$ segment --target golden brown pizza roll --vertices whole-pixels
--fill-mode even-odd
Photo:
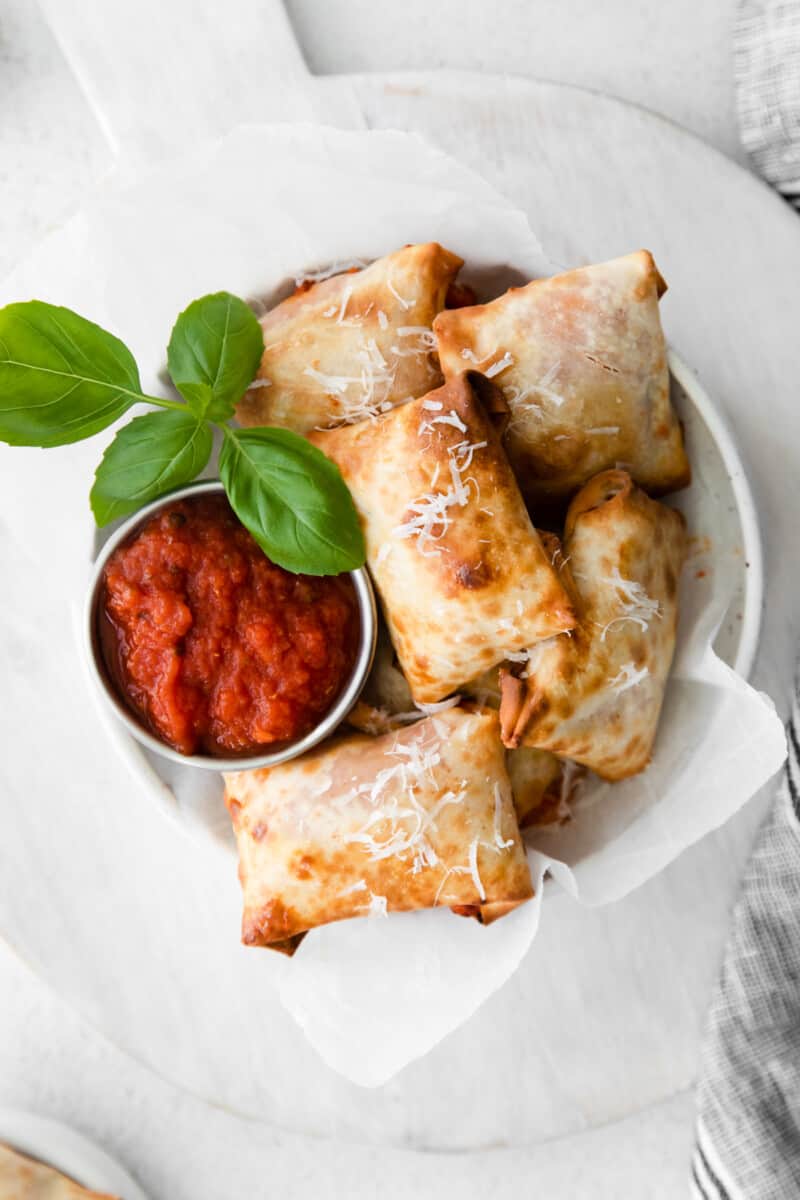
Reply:
[[[583,770],[575,764],[563,761],[548,751],[522,746],[506,750],[506,764],[510,779],[516,814],[521,829],[545,827],[563,823],[570,818],[573,793]],[[499,667],[494,667],[462,688],[463,700],[499,711],[501,702],[500,673],[504,673],[515,664],[507,662]],[[558,543],[558,539],[547,533],[539,532],[548,555],[553,553],[552,542]],[[527,653],[522,652],[516,657],[521,664],[527,662]]]
[[[436,243],[407,246],[357,272],[337,275],[307,287],[280,303],[262,319],[265,347],[258,377],[237,407],[237,416],[243,425],[280,425],[301,433],[373,417],[402,401],[422,395],[442,382],[431,326],[434,317],[444,306],[447,290],[463,261]]]
[[[119,1200],[110,1194],[88,1190],[53,1168],[18,1152],[4,1144],[0,1144],[0,1199],[5,1200]]]
[[[522,744],[551,751],[588,766],[609,781],[625,778],[643,770],[649,761],[676,639],[678,581],[686,549],[685,522],[679,513],[648,497],[623,470],[600,473],[577,494],[568,510],[560,575],[576,593],[581,619],[570,635],[556,637],[533,647],[521,679],[505,672],[502,682],[501,725],[505,744],[514,747]]]
[[[575,624],[571,603],[547,557],[526,510],[491,415],[474,389],[485,389],[490,407],[497,392],[478,375],[466,374],[422,398],[399,407],[375,421],[310,435],[312,440],[339,466],[360,514],[366,540],[368,565],[378,588],[392,641],[415,702],[437,702],[506,657]]]
[[[238,843],[244,903],[242,937],[245,944],[269,946],[326,923],[361,915],[446,906],[518,905],[532,896],[531,879],[514,812],[496,714],[451,708],[415,725],[377,738],[354,733],[298,759],[272,768],[225,775],[226,797]]]
[[[561,760],[549,752],[524,745],[507,751],[507,764],[518,821],[521,829],[545,828],[564,824],[571,818],[573,797],[578,784],[584,773],[583,768],[574,763]]]
[[[476,368],[500,385],[511,415],[506,434],[507,451],[524,495],[533,504],[565,500],[598,471],[623,466],[646,491],[659,495],[687,485],[691,477],[680,426],[671,406],[665,341],[660,321],[658,301],[666,286],[649,252],[640,251],[611,261],[579,269],[513,289],[488,304],[440,313],[433,325],[445,378]]]
[[[551,753],[523,746],[506,750],[506,766],[511,782],[514,806],[520,828],[541,827],[564,823],[570,816],[570,803],[580,769],[576,764],[566,763]],[[347,717],[349,726],[374,736],[380,735],[423,719],[427,712],[416,707],[389,640],[381,630],[370,676],[359,700]],[[501,696],[498,668],[494,667],[462,689],[462,701],[468,709],[472,704],[499,711]]]

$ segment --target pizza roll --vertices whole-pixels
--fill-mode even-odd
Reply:
[[[290,762],[272,768],[225,775],[226,797],[238,844],[244,903],[242,938],[247,945],[286,944],[287,940],[318,926],[354,916],[446,906],[518,905],[532,896],[531,879],[514,812],[496,713],[451,709],[379,738],[354,733]]]
[[[564,823],[570,816],[570,801],[576,780],[576,765],[564,762],[551,753],[523,746],[506,751],[506,766],[511,783],[514,806],[520,828],[549,826]],[[415,707],[407,682],[401,672],[387,637],[379,634],[375,658],[370,676],[358,702],[347,716],[349,726],[375,736],[421,720],[427,713]],[[462,688],[463,699],[469,707],[471,703],[499,711],[501,695],[497,667]]]
[[[48,1165],[18,1152],[7,1145],[0,1143],[0,1199],[5,1200],[119,1200],[110,1194],[87,1189]]]
[[[257,379],[236,408],[237,418],[246,426],[279,425],[304,435],[313,429],[346,424],[377,416],[399,402],[422,395],[442,382],[431,326],[434,317],[444,306],[447,290],[463,261],[436,243],[407,246],[357,272],[336,275],[300,290],[266,314],[262,320],[265,348]]]
[[[574,795],[584,773],[583,768],[569,761],[563,761],[550,752],[522,745],[507,751],[507,764],[518,821],[521,829],[539,829],[562,825],[571,819]]]
[[[676,639],[678,581],[686,549],[685,523],[681,514],[646,496],[623,470],[600,473],[575,496],[567,515],[561,576],[574,596],[581,620],[572,632],[534,646],[520,678],[506,671],[502,679],[501,721],[504,743],[512,747],[525,745],[548,750],[588,766],[607,780],[619,780],[640,772],[649,762]]]
[[[567,499],[596,473],[617,466],[625,467],[639,485],[652,494],[664,494],[689,484],[690,472],[680,425],[671,406],[666,348],[657,304],[666,287],[649,252],[640,251],[611,261],[582,268],[513,289],[488,304],[441,313],[434,323],[441,363],[446,379],[473,368],[498,382],[511,412],[505,444],[524,496],[533,504],[556,504]]]
[[[391,638],[415,703],[437,702],[512,653],[573,626],[575,619],[572,605],[547,557],[526,510],[500,441],[491,410],[497,398],[496,390],[478,375],[466,374],[422,398],[402,406],[376,420],[312,435],[310,439],[339,466],[359,512],[365,533],[368,565],[379,592]]]

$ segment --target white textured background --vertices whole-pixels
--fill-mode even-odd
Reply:
[[[247,1197],[306,1197],[505,1196],[536,1193],[557,1200],[612,1197],[666,1198],[686,1195],[686,1165],[691,1137],[691,1098],[684,1096],[616,1126],[528,1150],[469,1156],[416,1155],[305,1140],[237,1119],[179,1093],[112,1048],[50,994],[0,944],[0,1105],[27,1108],[64,1120],[99,1142],[124,1162],[156,1200],[230,1200]],[[320,73],[439,67],[509,72],[578,84],[616,95],[669,116],[741,161],[735,125],[730,40],[733,0],[422,0],[289,0],[288,9],[311,70]],[[33,0],[0,0],[0,273],[21,257],[40,235],[71,212],[112,162],[104,137]],[[86,0],[102,21],[102,0]]]

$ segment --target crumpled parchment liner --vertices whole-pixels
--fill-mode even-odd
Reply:
[[[539,834],[529,852],[537,898],[487,929],[444,910],[349,921],[312,931],[291,963],[264,952],[249,951],[254,974],[267,969],[286,1007],[328,1064],[364,1087],[380,1085],[466,1020],[516,969],[534,938],[549,889],[561,885],[582,902],[593,906],[616,900],[662,869],[685,848],[730,817],[779,767],[785,752],[784,732],[771,704],[717,658],[710,645],[732,593],[730,555],[713,543],[718,510],[714,492],[719,472],[697,426],[698,446],[709,462],[696,463],[694,486],[675,502],[686,511],[693,532],[711,535],[705,573],[685,572],[677,660],[667,695],[653,763],[644,776],[611,787],[596,780],[585,789],[574,821],[554,834]],[[250,297],[268,296],[301,270],[355,257],[374,258],[408,242],[438,240],[468,260],[463,277],[476,283],[484,297],[551,269],[523,214],[474,173],[412,135],[396,132],[345,132],[314,126],[249,126],[132,185],[113,179],[90,208],[40,247],[3,287],[2,302],[34,296],[74,308],[119,334],[138,356],[144,390],[162,389],[166,342],[175,316],[192,298],[222,288]],[[185,769],[173,786],[189,828],[219,829],[219,809],[212,776],[203,775],[204,793],[195,792],[199,773]],[[92,444],[91,459],[99,461],[102,438]],[[93,535],[87,511],[87,548]],[[691,446],[695,421],[686,424]],[[555,881],[542,885],[547,869]]]

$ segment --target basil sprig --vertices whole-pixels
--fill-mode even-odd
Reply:
[[[283,428],[238,429],[228,424],[236,404],[256,375],[263,351],[262,329],[249,307],[236,297],[223,291],[194,301],[178,317],[169,340],[167,365],[182,402],[143,394],[134,356],[117,337],[68,309],[35,300],[0,308],[0,439],[14,445],[53,447],[85,439],[108,427],[136,403],[147,403],[157,410],[136,417],[118,431],[97,469],[89,500],[97,523],[101,526],[194,479],[207,465],[212,451],[212,424],[221,426],[224,434],[219,463],[220,476],[234,511],[270,559],[291,572],[327,575],[355,569],[365,562],[364,542],[352,498],[337,467],[305,439]]]
[[[346,561],[362,563],[364,559],[364,543],[353,500],[336,465],[311,443],[283,428],[253,428],[240,430],[227,427],[219,461],[220,476],[232,505],[246,527],[270,558],[270,546],[262,531],[269,529],[271,537],[279,540],[282,554],[281,565],[296,573],[311,573],[307,564],[337,561],[342,554]]]
[[[90,493],[90,503],[97,524],[101,526],[130,513],[173,488],[190,482],[206,467],[211,454],[213,438],[210,425],[189,412],[177,411],[154,412],[136,417],[121,429],[107,448],[95,475],[95,481]]]
[[[168,347],[168,370],[173,382],[191,410],[199,417],[223,422],[233,416],[234,405],[242,396],[256,375],[264,349],[261,327],[250,309],[245,303],[228,293],[222,292],[194,301],[179,316],[172,331]]]
[[[0,439],[14,445],[53,447],[90,437],[115,421],[136,401],[143,399],[138,369],[132,354],[119,339],[68,309],[34,301],[9,305],[0,311]]]

